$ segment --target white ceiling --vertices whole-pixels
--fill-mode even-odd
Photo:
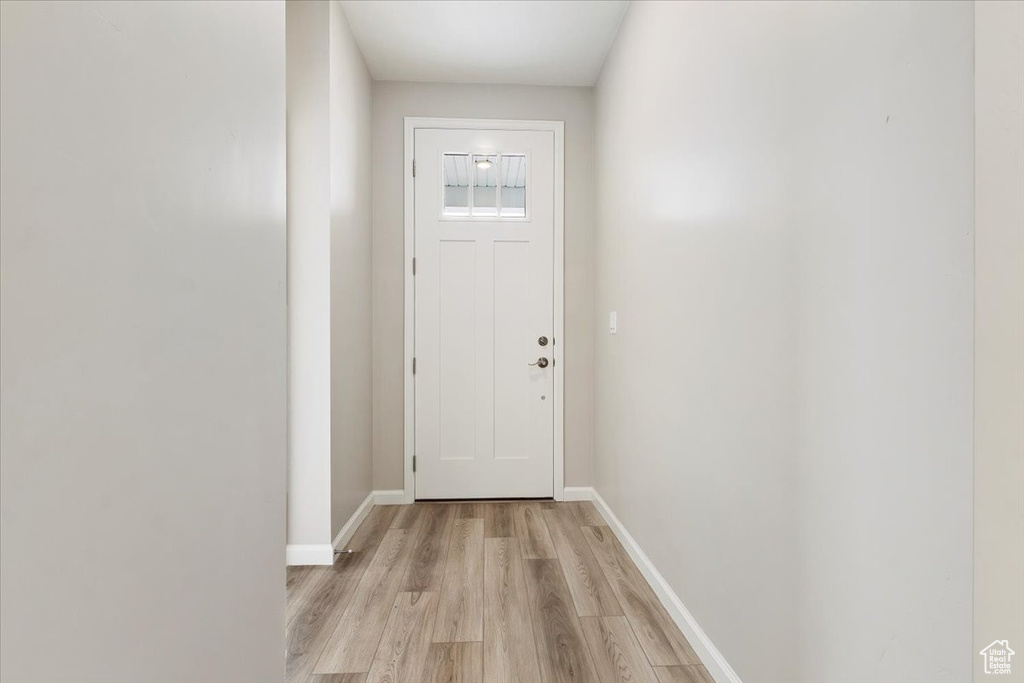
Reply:
[[[371,74],[377,80],[591,86],[595,83],[628,3],[620,0],[340,0]]]

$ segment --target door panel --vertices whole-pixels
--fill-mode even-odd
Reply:
[[[553,362],[552,346],[540,347],[538,337],[553,338],[554,138],[552,132],[416,129],[414,138],[417,173],[415,180],[415,352],[417,367],[414,377],[415,410],[416,498],[547,497],[553,494],[554,366],[529,365],[542,356]]]
[[[528,457],[529,449],[530,418],[529,413],[531,390],[528,373],[522,371],[500,372],[500,368],[517,368],[522,364],[523,348],[528,348],[530,330],[528,296],[530,275],[529,242],[519,241],[495,241],[494,246],[494,367],[494,459],[522,459]]]
[[[438,347],[439,375],[439,393],[438,404],[440,427],[440,451],[442,459],[471,459],[475,457],[476,447],[475,416],[477,404],[476,386],[477,270],[477,246],[473,241],[439,241],[438,275],[439,341]]]

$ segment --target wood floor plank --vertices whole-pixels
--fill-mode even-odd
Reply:
[[[529,597],[534,636],[541,675],[540,680],[546,683],[593,683],[597,681],[583,633],[573,606],[573,602],[559,561],[554,559],[523,560],[525,580]]]
[[[298,591],[308,582],[313,574],[322,569],[320,566],[288,566],[286,569],[286,590],[289,596]]]
[[[678,666],[658,667],[653,667],[660,683],[716,683],[703,665],[676,665]]]
[[[580,621],[593,659],[598,678],[603,683],[658,683],[656,676],[625,617],[582,617]]]
[[[476,518],[483,519],[485,514],[484,504],[479,502],[465,502],[456,504],[457,510],[457,517],[463,519],[471,519]]]
[[[534,683],[541,680],[528,601],[518,540],[514,538],[487,538],[485,542],[485,558],[484,575],[485,593],[483,670],[486,683]]]
[[[296,601],[298,615],[288,626],[286,632],[286,673],[289,681],[303,681],[308,678],[334,630],[338,625],[370,562],[373,553],[357,552],[340,555],[332,567],[318,567],[324,576],[313,589]]]
[[[562,509],[544,510],[543,516],[550,532],[556,553],[564,571],[578,616],[621,616],[623,612],[602,570],[582,534],[575,516],[570,509]]]
[[[401,588],[402,592],[440,592],[444,568],[457,506],[445,504],[425,506],[424,512],[421,514],[419,532],[409,566]]]
[[[565,504],[573,511],[579,526],[606,526],[607,524],[592,502],[588,501],[573,501]]]
[[[699,658],[666,611],[641,573],[608,527],[587,527],[582,529],[582,533],[616,595],[635,634],[652,666],[691,665],[700,664]]]
[[[514,503],[491,503],[486,506],[485,513],[485,525],[484,530],[485,538],[505,538],[513,536],[513,519],[512,514]]]
[[[306,679],[306,683],[365,683],[367,674],[364,672],[359,673],[332,674],[318,675],[315,674]]]
[[[462,642],[460,643],[432,643],[429,650],[423,674],[417,683],[479,683],[482,679],[482,642]]]
[[[328,568],[321,566],[289,566],[286,571],[286,593],[287,597],[286,616],[286,624],[290,625],[300,610],[305,606],[309,592],[326,576]]]
[[[395,506],[396,512],[391,524],[389,528],[396,529],[411,529],[416,527],[420,520],[422,514],[424,514],[430,506],[421,504],[419,505],[411,504]]]
[[[418,680],[423,670],[431,642],[430,635],[438,599],[436,592],[403,592],[398,594],[372,663],[367,679],[367,683],[411,683]]]
[[[450,642],[481,641],[483,637],[483,518],[459,519],[454,522],[445,565],[439,604],[433,635],[433,642]]]
[[[358,551],[373,551],[379,544],[390,527],[398,511],[398,506],[374,506],[346,545],[344,549]]]
[[[386,532],[362,578],[341,620],[335,628],[314,668],[314,673],[344,673],[368,671],[390,611],[386,606],[393,605],[414,545],[416,531],[393,529]]]
[[[514,512],[514,529],[515,535],[520,541],[523,559],[553,559],[557,557],[547,526],[543,519],[541,503],[517,503]]]

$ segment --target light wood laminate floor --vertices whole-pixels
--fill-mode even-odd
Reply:
[[[289,681],[323,683],[512,683],[714,683],[623,548],[590,502],[506,501],[497,502],[437,503],[374,507],[332,567],[289,567],[287,577],[287,673]]]

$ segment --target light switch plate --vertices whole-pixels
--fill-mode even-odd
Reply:
[[[609,315],[609,334],[617,334],[617,312],[613,311]]]

